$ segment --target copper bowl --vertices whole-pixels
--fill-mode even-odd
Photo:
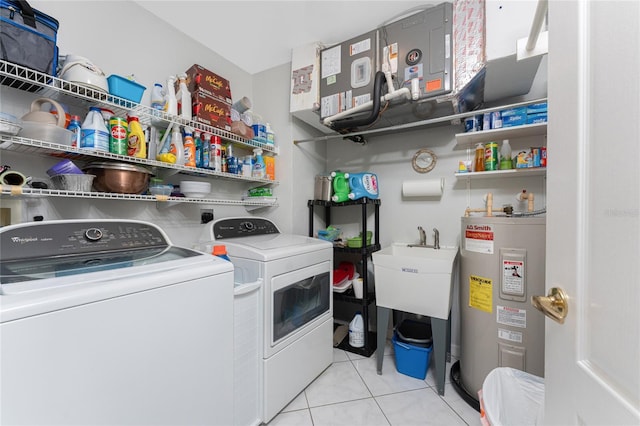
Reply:
[[[152,173],[144,167],[132,164],[113,162],[95,162],[86,166],[82,171],[96,176],[93,182],[94,189],[99,192],[106,192],[128,194],[141,194],[147,190]]]

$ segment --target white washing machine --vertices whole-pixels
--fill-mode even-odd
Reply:
[[[258,391],[258,406],[259,420],[267,423],[333,362],[333,312],[332,289],[333,247],[331,243],[306,236],[281,233],[274,223],[264,218],[250,217],[221,219],[207,224],[200,243],[202,250],[211,250],[212,245],[221,244],[226,246],[228,255],[234,265],[236,284],[262,282],[258,293],[260,314],[260,321],[256,326],[262,339],[260,351],[261,368],[257,373],[259,386],[247,389],[237,388],[236,411],[248,412],[256,407],[247,407],[246,396]],[[237,421],[237,425],[249,424]]]
[[[233,267],[229,262],[192,250],[173,246],[164,232],[153,224],[137,221],[101,220],[75,220],[25,223],[0,228],[0,424],[131,425],[188,424],[233,425],[233,353]]]

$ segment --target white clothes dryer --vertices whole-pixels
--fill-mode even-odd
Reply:
[[[333,362],[333,306],[332,293],[333,247],[329,242],[300,235],[281,233],[275,224],[267,219],[256,217],[237,217],[221,219],[207,224],[200,243],[202,250],[210,251],[213,245],[222,244],[226,246],[228,255],[234,265],[236,284],[261,281],[261,324],[258,324],[262,341],[260,357],[262,365],[260,373],[259,399],[262,406],[258,408],[262,422],[267,423]],[[237,389],[236,411],[243,410],[243,396],[251,391]]]
[[[24,223],[0,228],[0,424],[63,424],[67,425],[162,424],[233,424],[233,353],[233,268],[230,262],[196,251],[172,245],[164,232],[154,224],[138,221],[102,220],[73,220]]]

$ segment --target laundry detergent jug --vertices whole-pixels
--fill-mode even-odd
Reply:
[[[372,199],[378,199],[378,185],[377,176],[372,173],[346,173],[345,176],[348,180],[350,191],[347,197],[351,200],[354,200],[366,197]]]

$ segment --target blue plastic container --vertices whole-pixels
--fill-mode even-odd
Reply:
[[[392,340],[395,354],[396,366],[397,371],[405,375],[424,380],[426,376],[429,364],[432,347],[422,347],[399,341],[399,340],[395,331]]]
[[[130,101],[136,103],[140,103],[141,100],[146,87],[139,84],[139,83],[117,75],[110,75],[107,79],[110,94]]]

